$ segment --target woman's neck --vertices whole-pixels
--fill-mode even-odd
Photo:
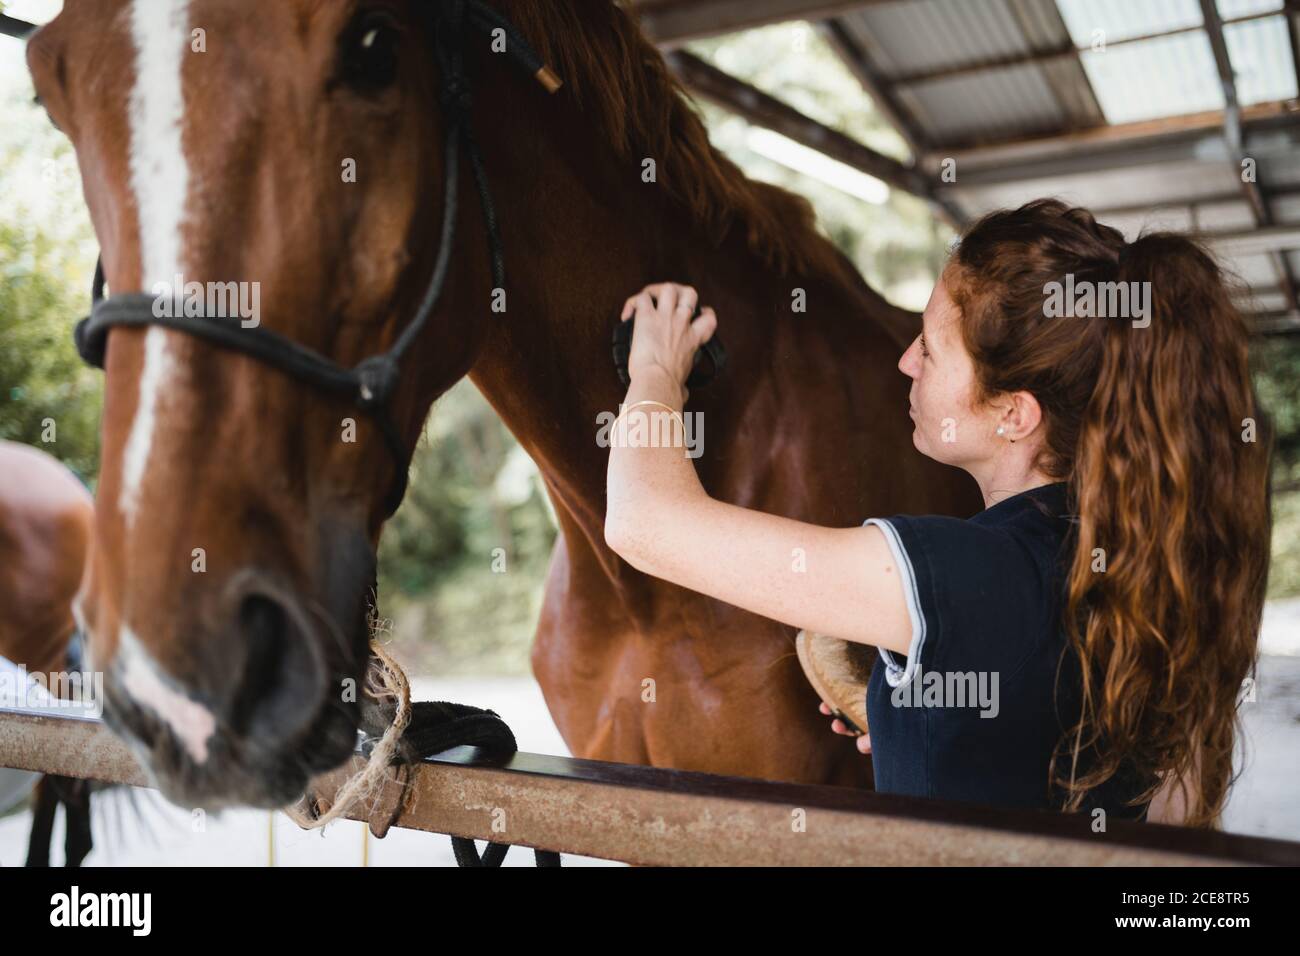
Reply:
[[[1033,467],[1015,466],[1013,462],[998,463],[985,474],[980,474],[968,469],[979,485],[986,509],[1027,490],[1054,483],[1058,480]]]

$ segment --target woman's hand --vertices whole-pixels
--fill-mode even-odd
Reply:
[[[871,753],[871,744],[869,734],[858,734],[849,730],[842,720],[837,717],[832,722],[832,729],[835,733],[855,737],[857,748],[863,754]],[[831,716],[833,712],[828,704],[822,701],[818,710],[825,716]]]
[[[674,283],[658,283],[650,285],[626,301],[620,318],[625,321],[630,317],[636,318],[628,365],[629,374],[634,382],[640,374],[652,374],[651,369],[659,368],[685,391],[685,381],[691,371],[696,350],[711,338],[717,327],[716,315],[712,308],[703,308],[699,320],[691,321],[699,300],[695,288]]]

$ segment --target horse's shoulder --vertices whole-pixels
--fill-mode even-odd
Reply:
[[[0,441],[0,523],[20,522],[32,526],[46,527],[53,533],[81,533],[89,530],[93,518],[93,501],[88,491],[70,470],[51,455],[33,447],[10,441]]]

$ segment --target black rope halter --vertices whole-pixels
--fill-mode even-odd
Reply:
[[[238,318],[223,316],[155,315],[156,296],[128,292],[105,298],[102,259],[97,265],[93,286],[91,314],[76,325],[75,342],[82,359],[92,366],[103,368],[108,335],[113,328],[158,326],[184,332],[226,349],[243,353],[323,392],[352,397],[358,407],[372,417],[392,457],[395,470],[394,483],[385,500],[385,517],[395,513],[406,492],[410,455],[388,407],[401,375],[401,360],[427,324],[445,287],[456,230],[461,143],[468,154],[486,224],[494,288],[505,288],[505,270],[496,215],[481,158],[470,124],[470,86],[464,69],[462,28],[467,23],[485,34],[498,29],[505,31],[509,57],[552,92],[561,84],[512,25],[480,0],[438,0],[433,10],[436,55],[441,75],[439,99],[445,120],[443,216],[437,258],[429,284],[415,315],[387,351],[368,357],[349,369],[310,348],[267,329],[244,327]]]

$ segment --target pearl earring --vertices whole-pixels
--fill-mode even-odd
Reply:
[[[1002,435],[1006,432],[1003,426],[998,426],[996,430],[996,435]]]

